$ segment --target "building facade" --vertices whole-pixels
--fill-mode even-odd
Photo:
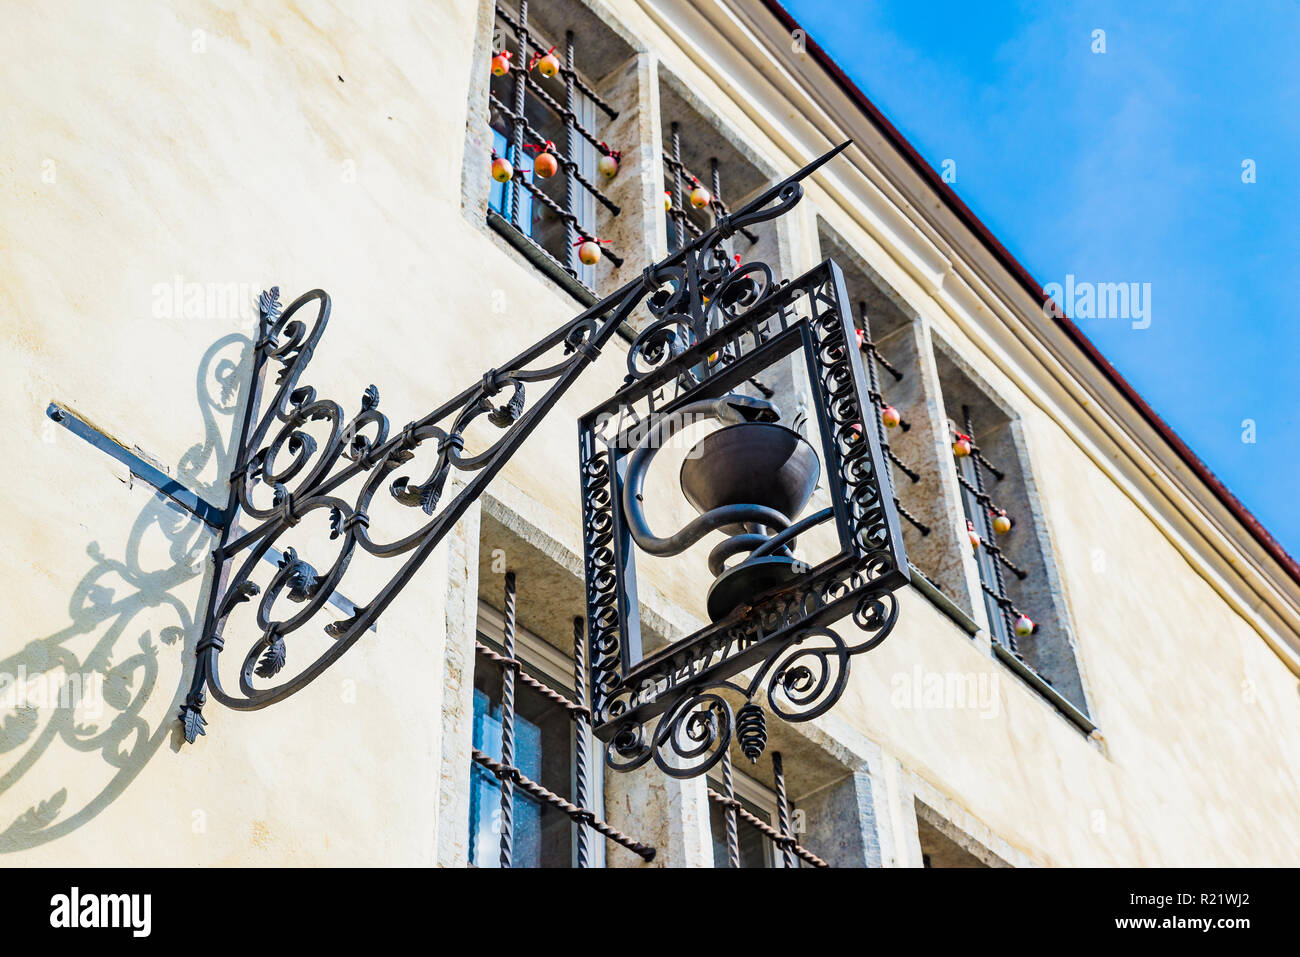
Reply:
[[[422,4],[193,2],[79,6],[75,21],[32,4],[10,11],[0,59],[15,135],[4,139],[3,390],[19,421],[4,499],[10,546],[3,555],[0,729],[0,860],[11,865],[499,865],[506,831],[513,866],[1114,866],[1294,864],[1299,854],[1300,570],[1043,297],[1042,291],[781,8],[756,0],[441,0]],[[738,744],[708,775],[680,781],[656,770],[610,771],[584,717],[586,672],[573,620],[587,614],[576,422],[624,380],[628,341],[615,338],[493,480],[371,630],[313,683],[263,711],[205,706],[206,734],[186,744],[177,721],[194,671],[217,538],[202,509],[226,505],[264,290],[328,290],[334,310],[305,380],[354,409],[373,383],[395,431],[426,414],[796,169],[848,138],[854,144],[804,182],[806,197],[788,214],[732,236],[733,254],[793,279],[831,258],[843,272],[876,409],[901,421],[880,427],[911,572],[893,634],[856,663],[838,706],[806,724],[766,718],[766,747],[752,763]],[[646,649],[663,647],[701,627],[702,556],[647,567],[637,589]],[[344,619],[385,584],[392,570],[360,561],[322,622]],[[304,554],[331,546],[324,515],[313,515],[276,546]],[[798,370],[778,370],[753,388],[798,403]],[[371,525],[405,513],[389,500],[375,505]],[[451,470],[447,496],[473,477]]]

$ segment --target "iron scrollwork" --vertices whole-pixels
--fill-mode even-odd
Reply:
[[[703,270],[686,276],[672,298],[659,304],[664,315],[635,342],[629,362],[642,363],[615,396],[583,418],[581,443],[589,632],[592,640],[597,735],[605,740],[608,765],[626,771],[653,761],[665,774],[689,778],[712,769],[735,738],[752,761],[761,753],[767,736],[761,700],[773,714],[787,721],[811,721],[832,707],[845,690],[852,658],[877,646],[891,632],[899,616],[895,590],[908,580],[907,565],[875,429],[863,428],[866,390],[840,269],[829,260],[794,282],[772,284],[769,270],[754,263],[733,285]],[[805,356],[832,504],[795,523],[747,504],[704,512],[675,535],[655,538],[644,525],[639,504],[645,451],[693,415],[760,421],[768,402],[731,392],[737,382],[791,353]],[[708,565],[716,575],[727,557],[748,550],[748,562],[775,555],[814,526],[834,521],[839,533],[841,552],[791,581],[748,600],[695,633],[639,661],[634,552],[675,555],[709,530],[733,522],[745,529],[715,548]],[[830,626],[849,615],[859,634],[850,643]],[[691,283],[714,283],[710,295],[689,297]],[[745,293],[728,303],[725,291],[739,288]],[[737,715],[729,698],[744,701]]]
[[[773,339],[777,326],[754,319],[782,314],[791,290],[763,263],[738,264],[728,257],[728,240],[739,230],[783,215],[803,197],[802,180],[846,147],[846,142],[769,189],[687,245],[424,416],[393,430],[374,384],[363,391],[352,411],[300,381],[330,321],[331,300],[322,289],[311,290],[284,307],[274,287],[261,295],[248,402],[242,419],[192,682],[178,716],[187,742],[205,733],[207,695],[236,710],[255,710],[279,702],[312,682],[365,634],[527,437],[643,301],[652,318],[629,348],[627,379],[619,395],[671,379],[680,393],[707,382],[710,349],[717,369],[743,366],[745,355]],[[698,637],[696,647],[740,649],[726,664],[727,679],[763,659],[755,679],[784,696],[781,715],[812,716],[839,696],[849,657],[866,648],[846,645],[823,627],[847,603],[880,641],[897,615],[887,588],[899,573],[889,497],[880,494],[872,429],[849,435],[860,416],[857,359],[833,321],[800,324],[815,340],[823,392],[842,447],[839,466],[846,495],[835,517],[852,517],[857,542],[852,568],[822,569],[782,603]],[[649,679],[628,673],[622,639],[625,605],[617,562],[616,490],[609,457],[584,431],[581,464],[593,694],[602,737],[610,739],[610,764],[632,767],[671,752],[677,765],[708,766],[731,739],[737,723],[717,687],[736,687],[730,680],[686,680],[647,703],[637,701],[628,683]],[[385,584],[363,605],[340,600],[340,587],[355,557],[399,560]],[[337,550],[326,562],[277,544],[303,521],[317,522]],[[224,687],[218,667],[229,633],[243,635],[236,691]],[[413,528],[390,530],[371,513],[379,495],[409,509]],[[478,423],[498,433],[485,447],[469,453],[468,433]],[[279,554],[277,568],[264,588],[252,579],[260,560]],[[741,725],[751,746],[762,737],[761,716],[746,711]],[[318,614],[330,600],[352,610],[339,620]],[[306,639],[321,618],[324,646],[317,652]],[[666,714],[648,739],[643,720]]]

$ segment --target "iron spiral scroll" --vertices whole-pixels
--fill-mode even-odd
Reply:
[[[883,641],[898,616],[892,589],[906,578],[889,495],[882,490],[873,430],[862,430],[861,367],[842,308],[843,279],[830,261],[797,281],[776,281],[768,264],[734,262],[727,247],[735,232],[786,214],[804,196],[801,181],[847,147],[845,142],[767,190],[701,235],[425,415],[399,428],[392,426],[373,384],[349,403],[327,398],[301,380],[330,322],[331,297],[315,288],[283,307],[275,286],[261,295],[247,404],[242,416],[190,688],[178,716],[187,742],[205,734],[207,695],[236,710],[264,709],[306,687],[363,637],[541,421],[643,303],[651,318],[628,347],[626,379],[611,402],[664,389],[667,382],[680,394],[708,388],[711,377],[746,367],[747,357],[788,333],[807,337],[834,455],[826,479],[835,491],[834,519],[853,528],[845,560],[811,571],[795,590],[711,625],[693,647],[727,659],[723,674],[682,661],[669,687],[636,672],[625,626],[618,464],[602,443],[583,431],[579,456],[593,724],[611,766],[629,769],[653,761],[667,773],[682,778],[712,767],[737,734],[747,750],[762,752],[767,724],[757,700],[786,720],[809,720],[829,708],[844,690],[851,658]],[[354,604],[341,591],[357,559],[392,561],[377,591]],[[786,329],[771,326],[798,294],[811,297],[813,315]],[[299,525],[316,526],[332,551],[322,559],[319,542],[294,548],[284,538]],[[223,649],[240,641],[236,678],[227,688],[219,669]],[[828,626],[850,613],[864,634],[849,645]],[[255,581],[254,572],[272,558],[275,570]],[[749,704],[736,715],[730,702],[738,696]],[[342,618],[325,613],[327,603],[344,608]]]

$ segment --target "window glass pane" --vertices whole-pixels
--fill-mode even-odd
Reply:
[[[572,723],[564,711],[529,687],[516,682],[515,764],[526,777],[571,801],[571,753]],[[572,865],[572,824],[568,816],[516,786],[514,797],[512,860],[515,867],[567,867]],[[500,783],[490,772],[475,763],[471,770],[470,831],[470,863],[480,867],[499,867],[500,843]],[[480,663],[475,673],[473,746],[496,759],[501,759],[501,676],[499,666]]]
[[[770,839],[738,815],[737,828],[740,864],[741,868],[765,868],[775,866]],[[715,868],[728,868],[725,809],[718,803],[710,800],[710,822],[713,840]],[[771,815],[742,798],[740,803],[750,813],[767,823],[771,824]]]

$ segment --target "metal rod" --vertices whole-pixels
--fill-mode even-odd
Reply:
[[[576,106],[576,93],[574,83],[574,34],[568,30],[565,40],[565,64],[568,69],[564,72],[566,101],[565,129],[568,164],[566,170],[565,197],[565,208],[572,218],[565,218],[565,255],[566,267],[571,274],[577,276],[578,261],[576,243],[576,185],[574,173],[577,163],[577,139],[574,127],[574,114]]]
[[[503,688],[502,693],[502,762],[504,766],[514,772],[515,675],[518,667],[515,657],[516,595],[516,579],[512,570],[505,573],[505,616],[503,634],[503,646],[507,662],[502,665]],[[512,868],[513,845],[513,811],[514,777],[512,772],[500,778],[501,785],[500,846],[500,863],[503,868]],[[520,0],[522,8],[526,0]]]
[[[724,808],[728,862],[730,868],[736,869],[740,868],[739,846],[736,811],[737,801],[735,795],[732,765],[729,748],[724,753],[721,762],[725,797],[727,798]]]
[[[822,868],[830,867],[828,863],[799,844],[793,838],[783,838],[778,831],[766,822],[752,814],[737,802],[733,801],[738,818],[757,830],[775,843],[785,842],[789,844],[798,858],[815,867]],[[723,806],[728,804],[727,797],[712,788],[705,788],[709,800]]]
[[[1014,622],[1008,609],[1009,601],[1000,563],[992,561],[991,566],[996,594],[996,602],[1002,615],[1008,644],[1011,650],[1017,650],[1014,632]],[[983,507],[978,507],[974,510],[979,524],[977,531],[982,541],[987,540],[993,535],[987,512]],[[973,467],[971,471],[976,492],[977,506],[980,506],[979,498],[986,495],[979,467]],[[972,420],[969,407],[964,404],[962,408],[965,433],[973,444]]]
[[[791,868],[798,866],[790,843],[794,840],[791,824],[791,814],[786,789],[781,752],[773,751],[772,756],[775,790],[777,798],[778,830],[784,840],[779,844],[785,867]]]
[[[573,79],[579,90],[596,104],[612,120],[617,119],[619,114],[593,90],[574,72]],[[516,22],[510,15],[508,11],[499,4],[496,4],[496,14],[513,29],[518,30]],[[539,53],[547,52],[545,47],[538,41],[530,38],[529,43]],[[561,67],[561,73],[565,72],[567,68]]]
[[[716,157],[710,157],[710,183],[712,191],[712,205],[715,224],[719,214],[726,210],[721,201],[721,188],[719,164]],[[726,251],[729,255],[734,253],[734,242],[731,238],[725,242]]]
[[[520,788],[536,798],[547,802],[572,819],[584,811],[575,805],[534,781],[514,768],[505,766],[475,747],[470,751],[472,760],[481,765],[499,779],[509,776],[518,782]],[[637,841],[593,815],[590,820],[591,827],[607,838],[614,841],[647,861],[652,861],[656,854],[656,848]]]
[[[676,227],[674,231],[675,251],[686,245],[685,238],[685,233],[682,223],[686,216],[684,208],[682,173],[680,158],[680,136],[679,127],[676,122],[672,122],[670,127],[671,133],[671,144],[674,163],[672,167],[673,173],[674,190],[672,215]]]
[[[519,17],[516,29],[518,45],[518,68],[515,76],[514,107],[515,116],[512,124],[511,153],[510,159],[516,168],[516,175],[522,180],[524,174],[521,167],[523,149],[525,106],[528,75],[527,63],[528,51],[528,36],[527,25],[528,5],[527,0],[519,0]],[[512,183],[510,199],[510,223],[520,229],[520,193],[517,183]],[[531,235],[531,228],[525,232]]]
[[[583,617],[574,617],[573,622],[574,644],[574,685],[577,704],[581,710],[575,713],[575,802],[579,808],[588,808],[588,752],[590,745],[590,724],[586,710],[589,706],[588,693],[586,636]],[[584,868],[590,867],[589,833],[585,820],[576,818],[577,867]]]

